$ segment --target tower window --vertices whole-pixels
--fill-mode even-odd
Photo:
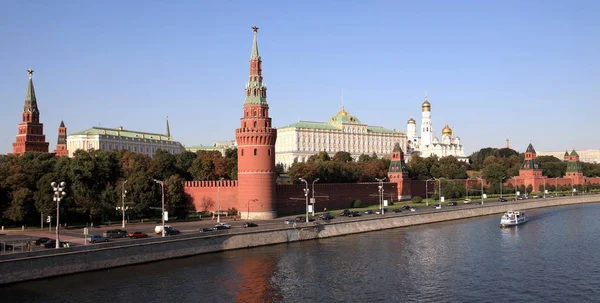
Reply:
[[[245,150],[241,149],[241,156],[244,156],[244,151]]]
[[[257,123],[258,122],[254,121],[253,125],[256,129],[257,125]]]
[[[257,156],[257,150],[255,147],[254,152],[254,156]]]
[[[268,156],[271,156],[271,149],[268,149]]]

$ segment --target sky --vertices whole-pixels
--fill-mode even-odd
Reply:
[[[140,1],[0,1],[0,155],[11,152],[23,106],[27,83],[27,68],[34,69],[33,81],[46,137],[52,151],[57,141],[57,129],[62,118],[71,134],[96,126],[116,127],[163,134],[168,115],[172,137],[187,146],[233,140],[241,118],[253,34],[250,26],[259,26],[258,39],[273,126],[280,127],[299,121],[326,121],[337,113],[343,103],[346,110],[366,124],[406,131],[406,122],[412,115],[420,125],[421,106],[426,92],[432,107],[433,128],[438,138],[446,122],[451,126],[469,154],[485,147],[504,147],[508,136],[512,148],[523,152],[531,141],[538,151],[599,148],[600,110],[600,1],[523,1],[399,1]]]

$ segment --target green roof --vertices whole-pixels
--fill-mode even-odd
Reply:
[[[170,140],[170,137],[168,137],[163,134],[151,133],[126,130],[121,127],[117,128],[92,127],[92,128],[82,131],[71,134],[72,136],[79,135],[102,135],[115,136],[135,138],[145,139],[164,140]]]
[[[335,126],[328,123],[318,122],[301,121],[282,127],[281,127],[277,129],[294,128],[316,129],[338,130],[341,131],[341,128]]]
[[[394,130],[392,130],[377,126],[368,126],[367,128],[368,132],[383,133],[402,133],[402,132]]]
[[[191,149],[200,150],[213,150],[228,149],[224,147],[211,146],[197,145],[195,146],[190,146],[185,148],[188,150],[193,150]]]
[[[577,152],[574,150],[572,150],[572,153],[571,151],[570,156],[579,156]]]
[[[583,166],[581,162],[579,161],[571,161],[567,163],[566,173],[567,172],[575,173],[579,173],[583,172]]]

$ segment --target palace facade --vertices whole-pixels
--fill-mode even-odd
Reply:
[[[340,151],[349,152],[355,160],[362,154],[370,155],[374,153],[381,157],[390,156],[397,142],[402,149],[406,150],[407,142],[407,136],[403,133],[394,129],[388,129],[378,126],[370,126],[361,122],[358,118],[349,114],[342,105],[341,110],[327,122],[316,122],[302,121],[278,128],[278,137],[276,145],[276,164],[282,164],[286,170],[295,162],[304,162],[311,156],[322,151],[326,152],[331,156]]]

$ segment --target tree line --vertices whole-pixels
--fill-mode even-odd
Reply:
[[[18,224],[39,225],[41,216],[55,216],[56,210],[51,182],[66,182],[66,195],[60,202],[61,222],[97,222],[120,218],[121,210],[116,210],[125,202],[129,218],[143,218],[160,217],[160,211],[162,195],[160,186],[155,180],[164,181],[165,207],[169,214],[178,217],[186,217],[194,208],[191,199],[184,191],[184,181],[199,180],[237,179],[237,150],[231,149],[223,156],[217,151],[185,152],[175,155],[159,150],[152,159],[146,155],[123,150],[115,151],[76,151],[72,158],[65,157],[57,158],[54,154],[29,152],[21,156],[7,155],[0,155],[0,221],[2,225]]]

